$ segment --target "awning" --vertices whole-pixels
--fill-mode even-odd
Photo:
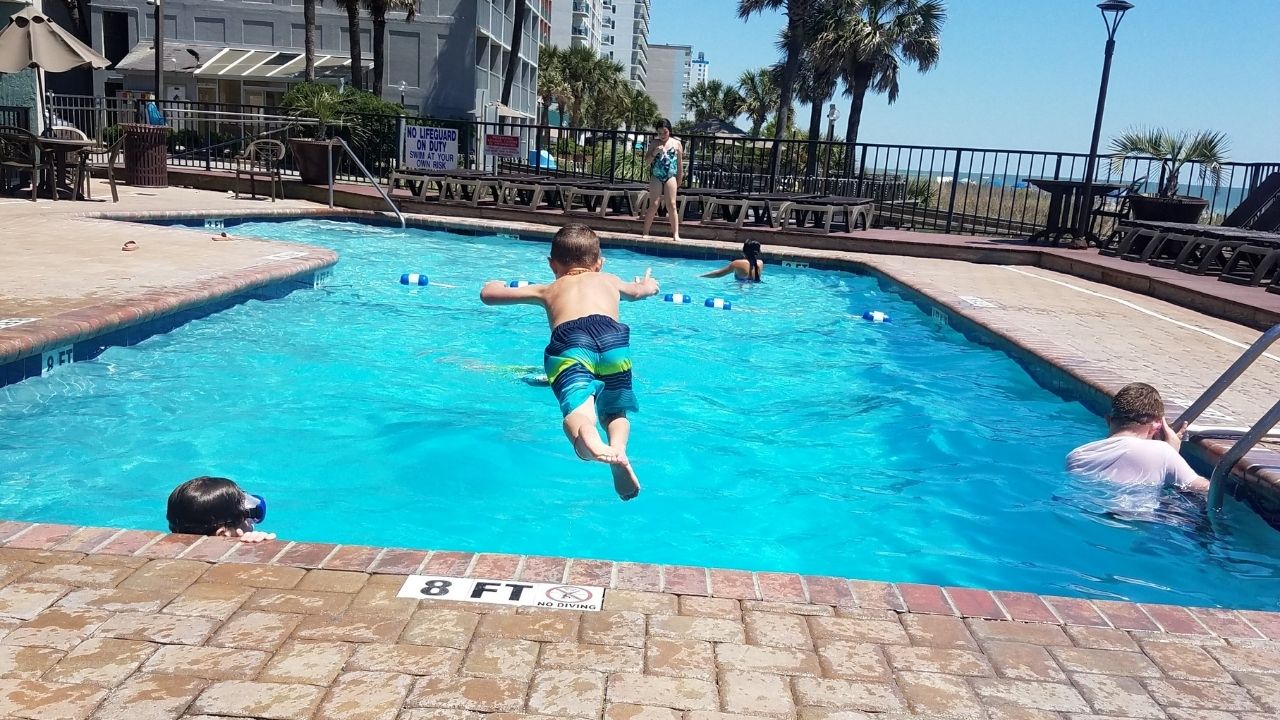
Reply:
[[[267,50],[181,43],[165,43],[165,70],[178,73],[189,73],[199,78],[253,80],[301,80],[305,74],[305,55],[300,51]],[[317,79],[349,76],[351,60],[347,55],[328,55],[318,53],[315,59]],[[129,54],[116,65],[116,70],[133,71],[152,71],[154,67],[154,49],[140,42]],[[372,60],[362,60],[361,66],[366,70],[372,69]]]
[[[532,115],[514,109],[500,102],[493,101],[489,104],[496,107],[496,112],[499,117],[526,119],[533,119]]]

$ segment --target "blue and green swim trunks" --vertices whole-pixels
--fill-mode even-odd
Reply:
[[[554,328],[544,356],[544,368],[563,415],[568,415],[594,395],[596,401],[597,413],[601,418],[639,411],[638,403],[633,391],[628,327],[605,315],[589,315],[562,323]]]

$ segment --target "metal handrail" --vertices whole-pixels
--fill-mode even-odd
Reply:
[[[330,140],[330,146],[335,141],[339,143],[364,176],[371,184],[396,215],[402,229],[406,227],[406,221],[401,211],[377,182],[365,166],[355,154],[343,138],[336,137]],[[326,153],[329,172],[329,197],[328,206],[334,208],[334,189],[336,178],[333,169],[333,157],[332,152]]]
[[[1265,436],[1280,422],[1280,402],[1277,402],[1265,415],[1222,456],[1210,479],[1210,487],[1208,495],[1208,506],[1215,511],[1221,511],[1226,478],[1236,463],[1240,460]]]
[[[1280,325],[1276,325],[1264,333],[1225,371],[1175,420],[1174,427],[1180,430],[1194,422],[1232,384],[1259,358],[1263,356],[1268,348],[1280,339]],[[1280,422],[1280,403],[1277,403],[1235,443],[1219,461],[1210,479],[1210,488],[1208,498],[1210,510],[1221,510],[1225,480],[1236,463]]]

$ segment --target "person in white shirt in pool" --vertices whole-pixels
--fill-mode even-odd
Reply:
[[[1109,437],[1076,448],[1067,456],[1066,467],[1069,472],[1079,475],[1102,479],[1149,497],[1151,503],[1142,503],[1154,508],[1159,502],[1160,490],[1168,486],[1187,493],[1206,493],[1209,485],[1179,454],[1181,439],[1178,432],[1167,423],[1164,416],[1164,404],[1156,388],[1143,383],[1133,383],[1123,387],[1113,398],[1108,420]]]

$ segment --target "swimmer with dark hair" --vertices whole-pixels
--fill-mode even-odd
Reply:
[[[233,480],[219,477],[202,476],[186,481],[173,490],[168,498],[167,517],[170,532],[185,534],[226,537],[249,543],[276,539],[276,534],[255,530],[255,526],[266,519],[266,501],[262,496],[246,494]]]
[[[714,278],[721,277],[733,273],[737,282],[761,282],[764,263],[759,257],[761,246],[759,242],[754,240],[749,240],[743,244],[743,258],[732,261],[720,269],[701,275],[701,277]]]

